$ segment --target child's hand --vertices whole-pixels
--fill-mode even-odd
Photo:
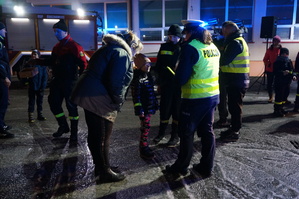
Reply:
[[[144,112],[143,112],[138,116],[140,117],[144,117]]]
[[[297,76],[293,76],[293,81],[297,81]]]

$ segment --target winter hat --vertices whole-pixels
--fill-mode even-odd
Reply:
[[[151,62],[150,59],[143,54],[141,53],[137,54],[136,54],[133,59],[134,63],[137,68],[139,68],[143,67],[146,63],[150,63]]]
[[[1,21],[0,23],[0,30],[4,29],[5,27],[6,29],[5,23],[4,25]]]
[[[60,21],[54,24],[53,27],[53,28],[57,28],[62,30],[66,32],[68,31],[67,25],[66,24],[64,20],[65,19],[60,19]]]
[[[286,48],[281,48],[280,51],[280,55],[285,54],[289,55],[289,50]]]
[[[39,56],[41,55],[40,51],[36,49],[32,51],[32,54],[35,53]]]
[[[273,37],[273,40],[277,40],[277,41],[281,42],[281,38],[277,35]]]
[[[168,30],[168,35],[172,35],[180,37],[182,37],[181,31],[182,33],[182,31],[179,25],[177,24],[173,24],[173,26],[172,24]]]

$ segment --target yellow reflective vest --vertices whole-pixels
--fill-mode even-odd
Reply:
[[[189,44],[197,50],[199,54],[199,59],[193,67],[192,75],[186,84],[181,87],[182,94],[182,98],[192,99],[205,98],[214,96],[219,94],[219,82],[218,84],[219,63],[220,53],[217,48],[214,44],[207,45],[202,43],[194,38]]]
[[[239,40],[243,45],[243,49],[242,53],[238,54],[235,58],[231,63],[227,65],[221,66],[221,70],[222,72],[231,73],[249,73],[250,70],[249,65],[249,53],[247,44],[243,37],[237,37],[239,38],[235,38],[235,40]]]

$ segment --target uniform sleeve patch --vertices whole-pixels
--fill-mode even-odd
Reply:
[[[84,54],[81,50],[79,53],[82,58],[84,55]]]

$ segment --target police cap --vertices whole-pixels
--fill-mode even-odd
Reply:
[[[186,31],[194,29],[197,29],[199,27],[203,27],[204,23],[204,21],[200,20],[188,19],[190,20],[183,20],[181,21],[184,26],[184,28],[182,32],[184,35],[185,31]]]

